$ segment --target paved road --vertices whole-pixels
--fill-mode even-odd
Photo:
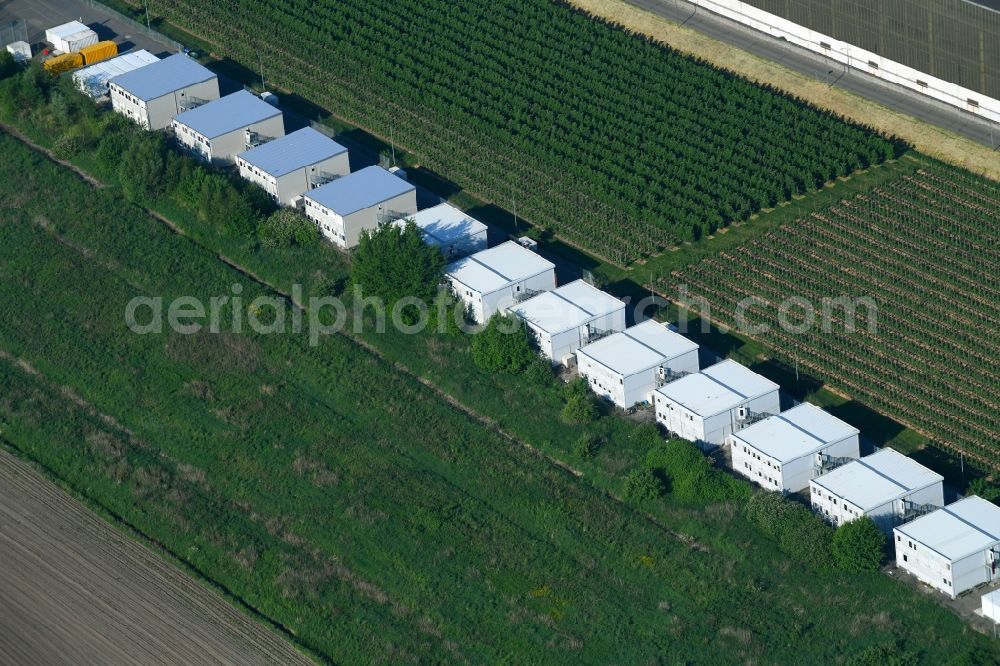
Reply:
[[[757,55],[779,63],[788,68],[820,80],[833,80],[837,86],[929,123],[948,129],[991,147],[1000,146],[1000,124],[992,123],[938,101],[878,79],[868,74],[851,69],[845,73],[843,65],[796,46],[769,36],[682,0],[624,0],[629,3]]]
[[[312,664],[284,639],[229,605],[225,600],[141,544],[133,542],[17,458],[0,449],[0,664]]]
[[[16,19],[24,19],[27,23],[30,42],[34,45],[44,41],[44,33],[46,29],[73,20],[80,20],[94,30],[101,39],[111,39],[119,43],[119,51],[124,52],[134,48],[145,49],[161,57],[172,52],[168,47],[144,34],[134,30],[128,25],[114,18],[111,14],[101,7],[93,7],[78,0],[0,0],[0,24],[6,24]]]

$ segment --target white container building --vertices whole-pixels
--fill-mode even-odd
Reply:
[[[982,595],[981,600],[981,612],[982,616],[995,624],[1000,624],[1000,589],[997,589]]]
[[[324,134],[310,127],[305,127],[285,136],[250,149],[237,155],[236,161],[241,177],[260,186],[274,199],[282,205],[297,205],[302,199],[302,194],[350,173],[348,150]]]
[[[911,517],[944,506],[943,477],[912,459],[892,449],[886,448],[873,454],[848,463],[810,481],[810,498],[814,511],[836,526],[867,515],[887,534],[891,534],[892,528]]]
[[[625,329],[626,323],[624,302],[582,280],[576,280],[554,290],[544,292],[508,308],[511,314],[522,320],[534,334],[541,354],[555,364],[566,365],[575,359],[575,352],[591,341]]]
[[[370,166],[338,179],[304,194],[305,214],[316,223],[323,235],[341,248],[349,249],[358,246],[362,230],[373,231],[382,225],[417,213],[415,187],[379,166]]]
[[[960,594],[981,584],[995,581],[1000,572],[1000,507],[977,496],[969,496],[893,529],[897,566],[913,575],[926,584],[954,598]]]
[[[438,246],[447,260],[452,260],[487,249],[487,226],[449,203],[442,203],[425,209],[406,219],[412,220],[421,231],[427,243]]]
[[[218,78],[215,74],[185,54],[175,54],[148,65],[114,77],[108,82],[113,110],[124,115],[148,130],[158,130],[170,127],[174,116],[194,107],[219,98]]]
[[[47,29],[45,33],[45,40],[53,46],[58,51],[65,53],[76,52],[87,46],[95,44],[99,41],[95,32],[79,21],[74,20],[64,24]]]
[[[235,163],[236,156],[254,146],[284,136],[284,124],[282,112],[248,91],[242,90],[174,116],[172,126],[177,142],[196,156],[212,164],[227,165]]]
[[[101,61],[72,73],[75,86],[81,91],[95,100],[110,94],[109,81],[116,76],[130,72],[151,64],[157,62],[160,58],[145,50],[136,50],[107,60]]]
[[[763,415],[773,415],[780,412],[779,385],[728,358],[695,374],[685,376],[657,389],[654,394],[654,405],[657,422],[679,437],[693,442],[706,449],[724,445],[730,434]]]
[[[556,287],[555,265],[511,240],[497,246],[468,256],[451,263],[446,270],[446,277],[456,296],[465,303],[472,320],[478,323],[484,323],[496,313],[519,301]]]
[[[859,430],[813,404],[803,403],[793,408],[753,423],[732,433],[730,439],[733,469],[769,490],[784,492],[797,492],[807,488],[811,479],[821,474],[823,470],[859,458]]]
[[[643,402],[652,402],[652,395],[656,388],[684,375],[699,372],[698,344],[672,330],[666,325],[651,319],[582,347],[576,351],[577,366],[580,376],[586,378],[592,391],[611,400],[617,406],[626,409]]]
[[[23,64],[28,63],[32,58],[32,52],[30,44],[24,41],[17,41],[6,44],[6,49],[13,57],[16,62]]]

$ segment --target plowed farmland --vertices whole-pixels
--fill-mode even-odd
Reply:
[[[231,606],[228,602],[143,545],[129,539],[16,457],[0,449],[0,578],[0,662],[11,664],[71,663],[304,664],[313,663],[275,633]]]

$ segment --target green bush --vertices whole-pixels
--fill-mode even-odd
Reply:
[[[599,417],[599,412],[592,396],[585,394],[572,394],[567,401],[561,412],[561,416],[564,422],[574,425],[581,425],[593,422]]]
[[[831,544],[833,533],[829,526],[804,506],[788,499],[775,492],[760,491],[751,495],[745,506],[745,514],[749,521],[760,529],[763,533],[776,541],[782,550],[797,560],[825,569],[832,558]]]
[[[581,459],[591,459],[597,454],[604,443],[604,439],[599,435],[592,433],[587,433],[580,436],[574,444],[574,454]]]
[[[641,467],[630,472],[624,482],[624,494],[627,499],[638,502],[654,499],[662,496],[665,492],[665,485],[663,480],[657,472],[647,467]]]
[[[421,232],[411,221],[401,227],[391,224],[384,225],[373,231],[364,231],[353,255],[351,273],[353,283],[362,289],[365,296],[378,296],[390,307],[403,298],[414,297],[428,304],[434,300],[443,279],[445,262],[438,247],[424,243]]]
[[[319,236],[317,227],[307,218],[293,209],[287,208],[282,208],[268,216],[258,228],[257,235],[261,247],[271,248],[295,246],[304,247],[318,244]]]
[[[850,572],[877,571],[885,558],[886,546],[886,537],[871,518],[866,516],[843,524],[838,527],[833,536],[831,546],[834,561],[838,568]]]
[[[997,503],[1000,498],[1000,487],[993,484],[984,477],[976,477],[968,484],[966,494],[973,494],[993,503]]]
[[[164,166],[161,141],[159,135],[146,135],[142,136],[134,136],[120,160],[117,174],[124,193],[129,200],[140,203],[149,201],[162,191]]]
[[[869,647],[862,651],[848,658],[845,662],[845,666],[916,666],[919,662],[917,655],[904,649],[902,645],[894,640]]]
[[[657,436],[657,441],[653,442],[645,459],[646,466],[652,469],[662,470],[671,480],[671,492],[676,499],[686,502],[699,503],[716,502],[747,499],[751,493],[749,484],[728,474],[714,466],[713,461],[692,443],[682,440],[664,441]]]
[[[537,359],[537,354],[534,350],[529,332],[523,323],[509,315],[498,314],[493,316],[484,328],[473,336],[471,342],[471,350],[474,362],[480,368],[487,371],[508,374],[517,374],[529,367]]]

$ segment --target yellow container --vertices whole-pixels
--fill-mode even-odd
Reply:
[[[83,58],[84,64],[88,65],[110,58],[118,54],[116,42],[105,40],[83,48],[79,52]]]
[[[43,66],[46,71],[52,75],[56,76],[65,72],[81,67],[83,63],[83,58],[80,53],[75,52],[61,55],[50,58],[44,61]]]

